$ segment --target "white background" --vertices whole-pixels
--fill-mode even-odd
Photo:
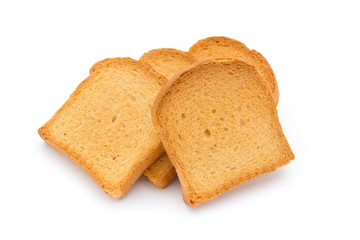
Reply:
[[[276,1],[250,1],[246,3],[238,1],[151,1],[57,1],[0,1],[0,114],[1,163],[0,168],[0,239],[230,239],[360,239],[359,175],[360,165],[360,106],[360,15],[357,1]],[[118,200],[111,199],[80,167],[44,143],[36,131],[65,101],[80,82],[87,77],[89,68],[97,61],[109,57],[131,57],[137,59],[145,52],[155,48],[169,47],[186,50],[199,39],[218,35],[228,36],[239,40],[262,53],[273,67],[280,89],[279,117],[285,133],[296,156],[295,160],[285,167],[244,184],[217,198],[195,208],[185,205],[182,199],[180,185],[177,179],[165,190],[158,189],[141,177],[125,198]]]

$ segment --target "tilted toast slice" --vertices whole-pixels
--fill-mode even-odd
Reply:
[[[279,91],[277,82],[273,71],[266,59],[260,53],[255,50],[251,50],[242,43],[234,39],[229,38],[225,37],[210,37],[205,39],[200,40],[196,43],[189,49],[189,53],[196,57],[198,60],[202,60],[220,58],[232,58],[239,59],[255,67],[258,71],[267,84],[273,96],[276,105],[278,104],[279,98]]]
[[[162,88],[155,101],[152,110],[152,116],[155,127],[159,130],[162,142],[171,162],[175,167],[181,184],[184,201],[189,205],[194,206],[216,197],[226,191],[257,176],[273,171],[277,168],[286,164],[295,157],[284,135],[279,121],[276,108],[270,92],[256,69],[242,61],[234,59],[221,59],[203,61],[193,65],[176,76]]]
[[[164,78],[169,79],[181,70],[191,65],[197,61],[191,54],[179,50],[168,48],[164,48],[160,49],[155,49],[143,54],[139,61],[147,65],[151,68],[157,73],[163,76]],[[167,156],[165,152],[160,158],[151,165],[148,169],[144,171],[144,176],[151,182],[156,186],[160,188],[165,188],[173,180],[176,175],[175,169],[172,165]]]
[[[155,74],[145,65],[135,60],[128,58],[116,58],[112,59],[106,59],[95,64],[90,71],[90,76],[81,83],[66,102],[45,125],[40,128],[38,132],[45,141],[73,160],[95,179],[105,192],[115,198],[124,196],[139,177],[164,151],[157,131],[151,121],[150,110],[154,100],[164,81],[162,77]]]

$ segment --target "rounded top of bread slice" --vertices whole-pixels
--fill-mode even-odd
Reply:
[[[148,65],[152,68],[159,74],[163,76],[167,79],[169,79],[177,73],[183,69],[197,62],[196,58],[190,54],[176,49],[168,48],[162,48],[160,49],[155,49],[143,54],[139,61]]]
[[[200,204],[240,184],[260,175],[274,170],[288,163],[294,156],[284,135],[278,119],[276,108],[270,92],[256,69],[252,66],[242,61],[234,59],[219,59],[215,60],[208,60],[197,63],[180,73],[168,82],[159,93],[152,109],[152,117],[155,127],[159,130],[163,144],[170,160],[176,169],[180,181],[185,202],[193,206]]]
[[[276,79],[273,71],[266,59],[260,53],[255,50],[251,50],[244,44],[234,39],[218,36],[220,37],[211,37],[200,40],[196,43],[189,49],[189,53],[196,57],[199,60],[213,59],[220,58],[232,58],[241,60],[255,67],[263,78],[267,84],[273,96],[276,105],[278,104],[279,98],[279,91]]]

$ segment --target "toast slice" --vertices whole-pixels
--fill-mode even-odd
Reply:
[[[106,59],[95,64],[90,71],[90,76],[81,83],[66,102],[45,125],[38,130],[40,136],[49,144],[70,158],[84,169],[89,175],[93,177],[103,190],[116,199],[126,195],[134,183],[141,175],[164,151],[157,131],[152,124],[150,115],[152,104],[164,81],[162,77],[153,72],[145,65],[135,60],[128,58]]]
[[[162,88],[155,101],[152,110],[153,123],[160,133],[162,142],[171,162],[175,167],[181,184],[184,201],[192,207],[216,197],[234,187],[258,176],[272,171],[287,164],[290,160],[294,159],[294,155],[284,135],[278,119],[277,111],[271,94],[255,67],[236,59],[218,59],[203,61],[195,64],[177,75]]]
[[[174,49],[168,48],[163,48],[161,49],[155,49],[143,54],[139,61],[147,65],[151,68],[158,74],[162,75],[166,79],[168,80],[181,70],[193,64],[197,61],[194,56],[186,52]],[[160,158],[156,161],[143,173],[146,178],[156,186],[160,188],[165,188],[173,180],[176,175],[175,169],[172,165],[165,152]]]
[[[255,50],[251,50],[242,43],[234,39],[229,38],[225,37],[210,37],[205,39],[200,40],[196,43],[189,49],[189,53],[196,57],[198,60],[202,60],[220,58],[230,58],[239,59],[255,67],[258,71],[267,84],[273,96],[276,106],[279,101],[279,91],[277,82],[273,71],[266,59],[260,53]]]

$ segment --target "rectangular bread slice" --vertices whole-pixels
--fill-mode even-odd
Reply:
[[[277,111],[271,93],[258,72],[255,68],[242,61],[234,59],[224,59],[220,60],[209,60],[197,63],[180,73],[164,86],[157,97],[152,110],[152,116],[154,124],[160,133],[163,144],[170,160],[176,169],[181,184],[184,201],[191,206],[195,206],[212,199],[238,185],[263,174],[273,171],[279,167],[286,165],[290,160],[294,159],[294,155],[284,135],[278,119]]]
[[[168,48],[162,48],[160,49],[155,49],[143,54],[139,61],[147,65],[151,68],[158,74],[162,76],[167,80],[171,79],[174,75],[183,69],[197,62],[196,58],[189,53],[174,49]],[[146,170],[144,172],[144,176],[151,182],[156,186],[160,188],[165,188],[173,180],[176,175],[175,169],[172,165],[165,153]]]
[[[45,125],[38,130],[41,137],[49,144],[70,158],[79,165],[96,180],[103,190],[113,197],[118,198],[124,196],[139,177],[164,151],[158,134],[151,121],[150,110],[156,96],[165,80],[139,61],[128,58],[106,59],[95,64],[90,71],[90,76],[81,83],[66,102]]]

